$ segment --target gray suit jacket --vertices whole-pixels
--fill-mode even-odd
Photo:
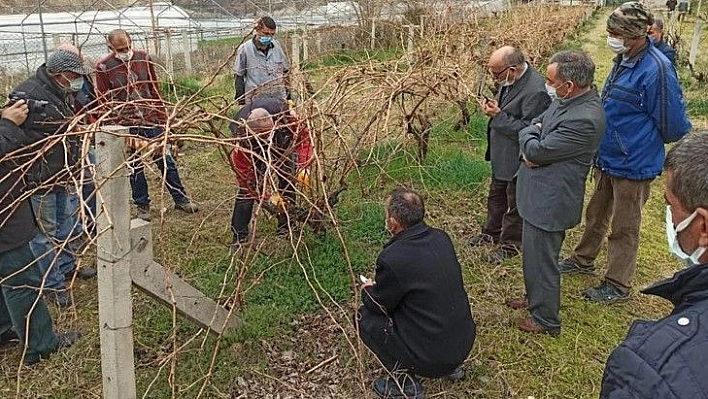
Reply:
[[[604,134],[606,122],[602,102],[594,86],[589,92],[568,100],[556,100],[549,106],[548,110],[519,133],[520,150],[526,159],[540,166],[531,168],[522,163],[519,169],[517,184],[517,205],[524,222],[547,231],[563,231],[580,223],[585,189],[585,181],[595,153]],[[541,129],[534,123],[542,123]]]
[[[508,88],[508,92],[504,94],[504,88],[500,88],[497,99],[501,112],[489,120],[487,133],[488,145],[485,159],[491,162],[493,177],[500,180],[511,181],[515,176],[519,168],[519,149],[518,134],[520,130],[529,125],[530,121],[541,114],[548,106],[551,101],[545,89],[545,79],[527,62],[528,68],[521,78]]]

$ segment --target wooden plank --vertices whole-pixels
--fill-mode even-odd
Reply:
[[[689,63],[693,66],[695,66],[696,56],[697,58],[698,49],[702,32],[703,21],[697,18],[695,28],[689,55]]]
[[[132,222],[130,234],[133,251],[131,260],[130,273],[133,283],[140,289],[152,297],[169,306],[175,306],[179,312],[202,327],[210,330],[217,334],[221,334],[233,328],[238,328],[243,324],[234,313],[229,316],[229,311],[219,305],[214,301],[170,271],[152,260],[152,248],[151,227],[149,223],[135,218]]]
[[[131,281],[127,258],[130,253],[129,218],[129,205],[130,191],[128,178],[129,173],[125,165],[125,139],[116,135],[128,135],[128,127],[106,126],[96,134],[96,180],[99,184],[97,198],[98,211],[97,220],[97,232],[98,298],[101,357],[101,366],[104,398],[132,399],[136,397],[133,347]]]

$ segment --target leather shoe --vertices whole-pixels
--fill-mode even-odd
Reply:
[[[181,203],[175,203],[175,209],[180,210],[186,213],[197,213],[199,209],[197,205],[193,202],[189,201]]]
[[[525,296],[521,297],[513,298],[508,298],[505,300],[505,304],[509,307],[513,309],[527,309],[528,307],[528,298]]]
[[[15,343],[19,343],[20,339],[16,332],[11,328],[2,334],[0,336],[0,346],[8,345],[11,344]]]
[[[457,382],[462,381],[465,379],[466,375],[465,371],[462,368],[462,366],[458,366],[454,371],[444,377],[451,382]]]
[[[560,329],[547,329],[538,324],[534,319],[530,317],[522,318],[516,320],[516,326],[521,330],[525,332],[532,333],[542,333],[550,335],[554,337],[558,336],[560,333]]]
[[[418,379],[411,375],[404,373],[394,372],[397,378],[389,377],[380,377],[375,380],[373,384],[373,391],[380,397],[386,399],[424,399],[424,390]]]

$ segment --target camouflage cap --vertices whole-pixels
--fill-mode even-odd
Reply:
[[[633,1],[624,3],[614,10],[607,20],[607,31],[625,38],[632,39],[645,37],[647,34],[648,27],[654,23],[654,18],[651,12],[642,4],[638,2]]]

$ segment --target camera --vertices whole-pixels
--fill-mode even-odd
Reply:
[[[49,103],[48,101],[39,100],[28,98],[25,92],[14,91],[8,95],[8,107],[14,104],[20,100],[24,100],[27,105],[29,109],[29,114],[39,113],[43,113],[45,108]]]

